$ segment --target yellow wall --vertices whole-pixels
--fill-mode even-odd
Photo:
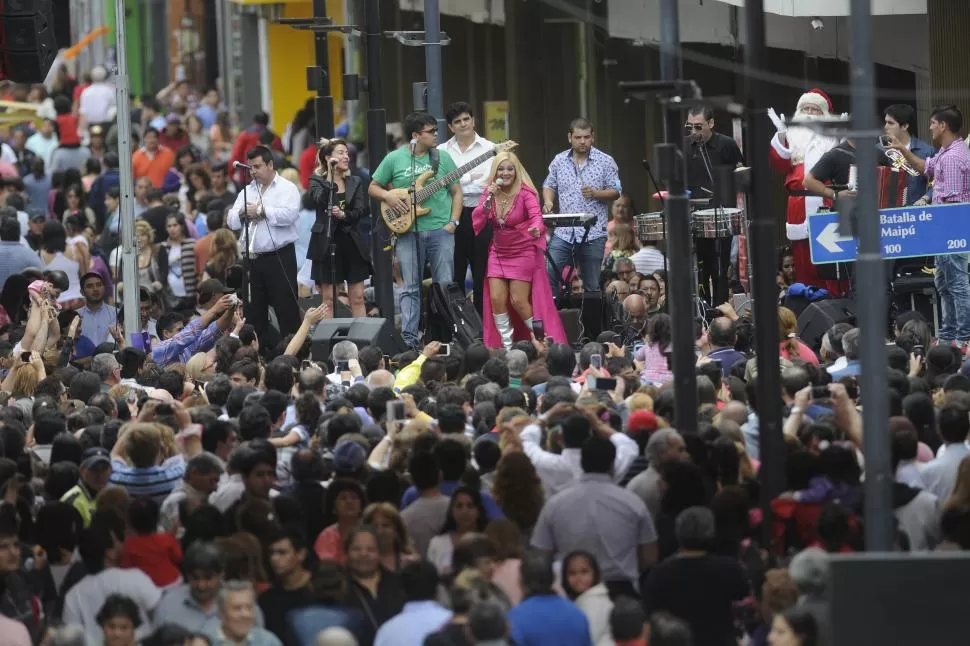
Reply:
[[[290,26],[271,23],[267,27],[267,37],[270,83],[270,115],[274,130],[280,134],[313,93],[306,90],[306,68],[314,64],[313,32],[294,29]],[[330,33],[328,38],[331,95],[335,101],[342,100],[342,52],[344,41],[344,35]],[[312,2],[289,2],[283,5],[283,18],[309,18],[312,14]],[[328,15],[334,18],[336,24],[343,24],[343,0],[328,0]]]

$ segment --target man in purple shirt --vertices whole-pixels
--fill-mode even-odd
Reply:
[[[555,229],[548,248],[549,254],[558,269],[571,264],[577,265],[585,291],[599,291],[601,269],[607,237],[608,202],[618,199],[622,190],[616,163],[611,156],[594,147],[594,129],[592,124],[583,117],[571,121],[568,138],[571,148],[556,155],[549,167],[549,173],[542,186],[543,213],[551,213],[555,199],[558,195],[560,213],[583,213],[595,215],[596,219],[583,242],[585,232],[582,227],[562,227]],[[549,265],[550,284],[554,295],[559,295],[562,277]]]
[[[959,134],[963,124],[962,112],[955,105],[945,105],[935,108],[931,114],[929,127],[933,145],[939,152],[924,161],[896,139],[891,140],[891,147],[901,152],[912,167],[921,171],[933,182],[932,201],[933,205],[970,202],[970,151]],[[939,342],[959,344],[965,348],[970,342],[970,283],[967,272],[970,254],[960,253],[935,257],[935,285],[941,301],[942,319],[938,335]]]

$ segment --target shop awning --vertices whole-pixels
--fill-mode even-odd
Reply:
[[[764,8],[767,13],[790,17],[814,17],[847,16],[851,15],[850,6],[850,0],[764,0]],[[872,15],[894,15],[927,14],[927,0],[872,0]],[[722,2],[741,7],[745,4],[744,0],[718,0]]]

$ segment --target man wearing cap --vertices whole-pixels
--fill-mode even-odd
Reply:
[[[62,496],[61,501],[71,505],[79,512],[86,528],[90,525],[91,519],[96,507],[95,500],[99,492],[106,487],[112,472],[111,461],[108,451],[99,447],[87,449],[83,455],[80,467],[80,476],[78,484],[71,488]]]
[[[95,346],[113,340],[112,328],[116,328],[118,317],[116,307],[104,303],[104,283],[102,277],[94,272],[88,272],[81,279],[81,285],[86,304],[77,311],[81,317],[81,335],[91,341]]]
[[[9,276],[20,273],[28,267],[42,267],[38,254],[20,242],[21,236],[19,221],[14,217],[4,217],[0,222],[0,285],[4,284]]]
[[[196,316],[201,317],[204,313],[215,305],[221,297],[227,294],[232,294],[236,291],[225,286],[219,279],[207,279],[200,284],[197,290],[197,301]]]

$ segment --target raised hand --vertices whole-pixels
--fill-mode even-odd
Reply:
[[[778,114],[773,107],[768,109],[768,116],[779,134],[784,134],[787,130],[787,125],[784,114],[778,115]]]

